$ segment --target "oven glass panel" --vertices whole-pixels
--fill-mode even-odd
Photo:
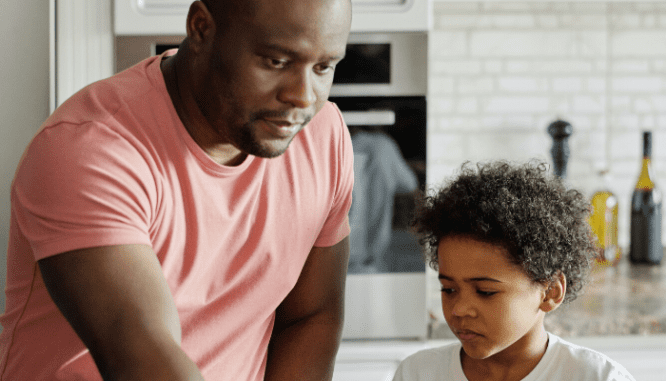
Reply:
[[[415,198],[420,190],[425,190],[426,181],[426,96],[405,97],[332,97],[328,99],[338,105],[349,127],[354,151],[354,162],[355,180],[352,205],[349,216],[351,229],[350,246],[349,274],[396,273],[414,273],[426,271],[422,251],[417,238],[411,230],[410,224],[415,206]],[[351,113],[361,113],[366,111],[392,113],[395,117],[393,123],[378,121],[376,125],[369,119],[357,125],[356,120],[346,118]]]
[[[153,55],[159,55],[168,50],[172,49],[179,48],[179,44],[156,44],[155,47],[155,51]]]
[[[391,50],[391,45],[387,43],[374,43],[370,44],[348,44],[346,50],[346,55],[344,59],[336,65],[333,84],[389,84],[391,74],[390,70],[391,62],[390,56]]]

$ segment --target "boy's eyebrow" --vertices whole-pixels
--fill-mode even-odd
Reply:
[[[491,282],[502,283],[501,281],[493,278],[485,277],[474,277],[476,278],[471,278],[465,279],[465,281],[470,282],[489,281]],[[453,281],[453,279],[443,274],[439,273],[438,275],[438,279],[443,280]]]

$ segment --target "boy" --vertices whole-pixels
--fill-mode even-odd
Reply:
[[[403,360],[395,375],[394,381],[455,380],[467,381],[512,380],[574,380],[596,381],[607,380],[635,380],[624,367],[601,353],[569,343],[546,331],[543,324],[545,314],[576,298],[586,279],[595,250],[587,221],[590,206],[583,195],[575,190],[567,190],[559,179],[547,174],[546,164],[533,162],[518,167],[504,162],[463,166],[460,175],[432,196],[426,196],[417,210],[414,223],[426,250],[430,266],[438,271],[442,290],[442,307],[447,323],[461,343],[421,351]]]

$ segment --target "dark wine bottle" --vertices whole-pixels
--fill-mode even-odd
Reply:
[[[632,196],[630,236],[630,251],[629,259],[633,263],[660,264],[663,256],[663,250],[661,236],[661,224],[662,194],[655,184],[653,179],[651,166],[652,138],[651,132],[647,131],[643,135],[643,150],[642,169]]]

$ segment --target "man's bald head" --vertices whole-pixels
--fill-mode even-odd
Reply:
[[[232,19],[245,18],[251,18],[255,13],[259,4],[263,1],[280,1],[278,0],[198,0],[204,3],[215,20],[215,21],[221,28]],[[317,0],[320,1],[326,2],[333,1],[344,1],[351,4],[351,0]],[[308,0],[311,1],[318,1],[316,0]]]
[[[291,141],[324,106],[328,98],[336,65],[344,56],[351,23],[351,0],[198,0],[191,4],[187,19],[187,36],[175,57],[176,67],[181,67],[180,88],[190,99],[188,112],[198,118],[190,127],[208,131],[205,138],[213,141],[199,145],[216,146],[226,162],[250,155],[267,158],[278,156],[285,152]]]
[[[255,13],[257,5],[257,0],[199,0],[205,5],[213,18],[217,27],[218,32],[225,30],[232,20],[251,17]]]

